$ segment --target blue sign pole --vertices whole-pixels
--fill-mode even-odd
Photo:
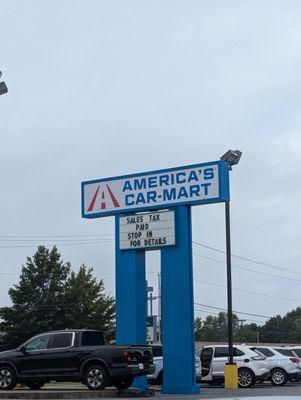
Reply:
[[[119,241],[119,216],[116,216],[115,223],[115,227],[116,285],[116,344],[123,345],[146,345],[146,319],[147,295],[145,265],[145,250],[120,250]],[[135,379],[133,386],[145,391],[148,387],[146,375]]]
[[[164,359],[163,382],[162,393],[179,394],[190,394],[199,393],[199,388],[196,384],[195,371],[195,352],[194,329],[194,305],[192,251],[191,212],[191,206],[179,206],[175,208],[176,235],[177,245],[161,249],[162,316],[163,354]]]

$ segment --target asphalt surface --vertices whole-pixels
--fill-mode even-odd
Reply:
[[[258,400],[265,399],[270,400],[274,399],[285,400],[301,400],[301,383],[289,383],[282,387],[275,387],[268,383],[262,383],[264,384],[259,384],[249,389],[238,389],[234,390],[226,389],[222,386],[215,386],[201,385],[200,390],[200,394],[196,395],[171,395],[161,394],[160,387],[153,387],[155,390],[155,396],[148,399],[172,400],[173,399],[200,399],[198,400],[207,399],[235,399],[239,400],[245,398]],[[70,392],[80,392],[82,400],[87,392],[91,392],[86,387],[79,384],[62,385],[53,384],[55,385],[49,385],[37,392],[43,392],[43,397],[45,400],[45,392],[63,392],[65,388],[70,396]],[[9,398],[12,399],[11,394],[23,391],[18,389],[8,393],[10,394]],[[103,398],[117,399],[122,397],[111,397],[100,397]],[[28,394],[32,391],[29,390],[25,390]],[[74,396],[74,400],[78,398],[78,396]],[[73,400],[73,398],[69,397],[69,400]]]
[[[284,400],[282,396],[289,396],[293,400],[291,397],[296,395],[296,399],[301,400],[301,383],[289,383],[285,386],[281,387],[275,387],[268,383],[264,383],[248,389],[226,389],[222,386],[218,386],[210,387],[206,385],[201,385],[200,391],[200,395],[190,395],[186,396],[180,395],[165,395],[156,390],[156,394],[155,398],[162,400],[179,399],[225,399],[248,398],[255,397],[259,400],[258,397],[264,397],[268,396],[273,398],[280,396]]]

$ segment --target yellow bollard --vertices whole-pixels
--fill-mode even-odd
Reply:
[[[225,388],[230,389],[237,389],[238,387],[238,369],[237,365],[225,365],[224,371],[225,373]]]

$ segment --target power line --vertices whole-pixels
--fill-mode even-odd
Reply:
[[[95,274],[93,273],[94,271],[92,273],[93,277],[100,277],[103,275],[110,275],[115,276],[115,272],[103,272]],[[0,272],[0,275],[19,275],[23,272],[21,271],[19,272]],[[54,274],[48,275],[44,274],[40,274],[37,276],[42,277],[48,276],[52,278],[59,277],[62,275],[60,274]],[[155,271],[147,271],[147,274],[157,274],[157,272]],[[78,272],[76,271],[71,271],[76,273]]]
[[[254,270],[250,268],[246,267],[242,267],[235,264],[232,264],[233,269],[234,268],[243,270],[258,274],[281,279],[296,282],[301,282],[301,279],[284,277],[279,275],[274,274],[261,271]],[[226,265],[226,262],[210,257],[198,254],[198,253],[193,252],[193,254],[199,257],[222,264]]]
[[[0,242],[42,242],[46,241],[48,242],[52,242],[56,243],[58,241],[54,239],[43,239],[39,238],[37,239],[0,239]],[[81,238],[76,238],[66,239],[60,238],[60,241],[67,242],[88,242],[92,240],[100,240],[100,238],[89,239],[85,240]],[[103,238],[102,241],[113,241],[113,239],[109,238]]]
[[[194,308],[195,311],[198,311],[208,315],[212,315],[219,316],[219,313],[214,312],[210,311],[211,312],[202,309]],[[254,322],[258,323],[262,323],[265,321],[259,320],[257,320],[246,318],[246,321]]]
[[[273,295],[269,295],[264,293],[257,292],[246,290],[241,289],[233,288],[234,291],[255,295],[282,300],[297,302],[297,303],[301,304],[301,300],[294,299],[290,298],[282,297]],[[196,279],[195,281],[201,283],[202,283],[213,286],[219,287],[226,288],[226,285],[224,285],[220,284]]]
[[[242,260],[246,261],[263,266],[264,266],[282,271],[287,271],[296,274],[301,274],[301,272],[300,271],[296,271],[291,269],[278,266],[271,264],[270,264],[256,260],[250,258],[244,257],[231,253],[231,256]],[[193,244],[212,250],[219,253],[226,254],[226,252],[216,248],[197,242],[193,241]]]
[[[114,241],[110,239],[106,239],[108,240],[96,241],[89,241],[66,243],[56,243],[56,246],[62,247],[65,246],[72,246],[83,245],[100,244],[104,244],[111,243]],[[36,245],[0,245],[0,248],[6,248],[4,249],[13,248],[35,248],[39,246],[38,244],[34,244]],[[55,245],[52,243],[42,243],[44,244],[39,244],[45,246],[50,246],[48,247]]]
[[[105,233],[103,234],[89,234],[69,235],[0,235],[0,238],[53,238],[62,238],[66,237],[69,238],[73,238],[82,237],[80,238],[89,237],[94,237],[113,236],[114,238],[114,233]]]
[[[252,316],[259,317],[267,319],[273,318],[271,316],[267,316],[258,314],[243,312],[233,310],[234,313],[246,315]],[[223,311],[227,311],[227,309],[219,307],[213,306],[208,306],[208,305],[195,302],[194,304],[199,306],[209,308]]]

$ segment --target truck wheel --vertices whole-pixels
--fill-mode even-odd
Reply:
[[[247,368],[240,368],[238,371],[238,386],[241,388],[248,388],[254,385],[255,381],[254,373],[249,369]]]
[[[126,389],[132,386],[133,382],[134,382],[134,378],[132,377],[128,378],[125,378],[120,380],[114,381],[113,385],[118,389]]]
[[[271,373],[271,383],[275,386],[282,386],[286,384],[288,380],[288,378],[286,372],[280,368],[275,368]]]
[[[17,380],[16,375],[14,371],[10,366],[5,366],[5,365],[0,367],[0,390],[11,390],[16,386]]]
[[[84,376],[84,383],[89,389],[94,390],[103,390],[108,384],[108,374],[105,367],[101,365],[92,365],[86,369]]]
[[[37,390],[41,389],[44,385],[44,382],[38,381],[34,382],[27,382],[26,385],[32,390]]]

